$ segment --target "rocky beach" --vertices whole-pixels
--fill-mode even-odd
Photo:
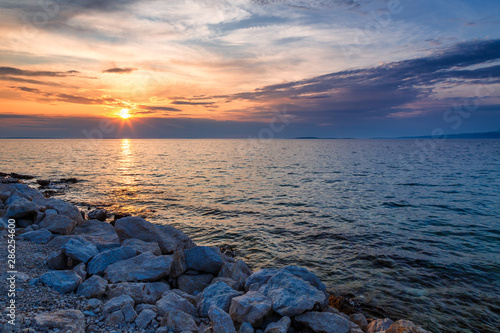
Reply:
[[[112,216],[103,210],[82,211],[75,205],[43,194],[12,175],[3,174],[0,185],[0,227],[3,262],[0,269],[0,303],[2,310],[0,332],[213,332],[217,333],[246,332],[282,333],[289,332],[363,333],[424,333],[428,331],[410,321],[399,318],[371,318],[361,313],[343,313],[344,308],[317,277],[305,268],[292,266],[254,271],[243,261],[216,247],[198,246],[183,232],[171,226],[154,224],[135,216]],[[15,254],[15,270],[7,267],[8,255]]]

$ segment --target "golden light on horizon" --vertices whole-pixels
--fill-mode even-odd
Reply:
[[[119,116],[123,119],[127,119],[131,117],[131,115],[129,113],[129,109],[128,109],[125,108],[120,111]]]

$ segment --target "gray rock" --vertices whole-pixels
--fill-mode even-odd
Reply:
[[[120,240],[113,226],[109,223],[96,220],[90,220],[84,222],[80,225],[75,228],[73,234],[78,235],[95,244],[100,251],[102,251],[120,246],[121,244]]]
[[[137,254],[141,254],[147,252],[154,252],[152,253],[156,255],[160,255],[162,254],[160,249],[157,243],[155,242],[146,242],[142,240],[133,238],[128,238],[130,239],[125,239],[122,244],[122,246],[126,246],[131,247],[135,250]]]
[[[101,221],[105,221],[107,216],[107,211],[104,209],[95,209],[91,211],[88,214],[89,219],[95,219]]]
[[[235,281],[236,285],[235,284],[235,289],[240,290],[244,288],[245,282],[252,273],[250,269],[246,263],[242,260],[238,260],[234,263],[226,262],[221,268],[218,277],[222,277],[229,278]]]
[[[322,306],[326,304],[327,299],[325,294],[311,285],[311,284],[285,271],[280,271],[270,279],[258,291],[271,299],[273,303],[273,310],[283,316],[294,316],[296,315],[312,309],[316,306]]]
[[[77,310],[60,310],[55,312],[47,313],[41,313],[36,315],[34,321],[35,327],[46,330],[47,329],[54,329],[61,330],[66,332],[68,331],[74,333],[85,333],[85,316],[81,311]]]
[[[363,330],[367,329],[368,323],[365,316],[361,313],[356,313],[358,314],[353,314],[349,317],[351,321],[355,323]]]
[[[10,197],[7,201],[8,207],[5,216],[9,218],[16,219],[29,218],[33,219],[36,214],[36,205],[28,199],[15,195]]]
[[[218,248],[203,246],[197,246],[192,248],[184,250],[184,254],[186,265],[186,270],[192,270],[196,271],[209,273],[213,275],[217,275],[220,269],[223,264],[220,251]]]
[[[45,216],[53,215],[57,215],[59,213],[54,209],[46,209],[44,213],[45,213]]]
[[[64,271],[51,271],[44,274],[40,276],[39,281],[61,293],[68,293],[75,290],[81,282],[81,278],[79,277],[77,273],[71,270],[66,270]]]
[[[134,322],[135,322],[136,326],[141,329],[146,329],[155,318],[156,318],[157,314],[155,311],[148,309],[144,309],[146,310],[141,311],[137,317]]]
[[[173,255],[173,261],[171,269],[169,276],[174,279],[177,278],[183,274],[186,270],[186,264],[184,255],[184,251],[175,251]]]
[[[74,235],[57,235],[48,243],[47,244],[48,246],[53,247],[59,249],[71,239],[75,238],[83,240],[86,240],[83,237]]]
[[[54,209],[59,213],[57,214],[65,216],[75,221],[78,225],[84,221],[82,216],[78,208],[71,204],[59,199],[53,198],[46,200],[46,209]]]
[[[86,267],[85,263],[82,262],[73,268],[73,272],[74,270],[81,278],[83,283],[84,280],[85,281],[87,276]]]
[[[121,309],[121,310],[124,316],[124,318],[125,322],[130,323],[132,323],[135,319],[137,316],[137,314],[132,305],[128,304]]]
[[[174,308],[167,312],[164,316],[161,322],[161,326],[166,326],[174,332],[176,333],[187,332],[193,332],[197,333],[198,331],[196,323],[193,317],[189,314],[185,313],[185,312]]]
[[[237,291],[230,287],[226,284],[222,282],[218,282],[218,283],[208,286],[203,292],[198,295],[198,310],[200,315],[204,317],[208,316],[208,312],[212,306],[218,307],[224,311],[228,313],[231,302],[231,300],[235,297],[242,295],[242,293]]]
[[[76,238],[72,238],[65,244],[61,248],[62,252],[67,256],[77,261],[78,262],[82,262],[86,263],[95,256],[99,253],[97,247],[92,243],[88,241]]]
[[[270,299],[259,293],[251,291],[241,296],[234,297],[231,302],[229,313],[233,321],[240,324],[246,322],[250,323],[254,326],[260,326],[262,323],[264,318],[272,312],[272,303]]]
[[[236,330],[229,314],[224,311],[216,306],[212,306],[209,310],[208,315],[210,319],[213,330],[218,333],[236,333]]]
[[[349,333],[364,333],[364,331],[355,323],[351,321],[349,321],[350,329]]]
[[[366,332],[369,333],[375,333],[381,331],[386,331],[394,322],[391,320],[387,318],[383,319],[377,319],[372,321],[367,325]]]
[[[278,273],[278,269],[263,269],[256,272],[249,276],[245,282],[245,290],[247,291],[249,290],[251,285],[257,285],[257,289],[258,289],[263,285],[272,277],[276,274]]]
[[[254,333],[254,329],[252,325],[249,323],[244,323],[240,326],[239,333]]]
[[[157,312],[162,316],[166,315],[165,314],[173,309],[177,309],[182,311],[192,316],[196,315],[196,307],[187,300],[176,293],[170,291],[170,292],[165,293],[163,297],[156,303]]]
[[[82,283],[79,286],[77,290],[77,294],[84,296],[87,298],[96,298],[100,297],[105,293],[108,282],[101,277],[97,275],[93,275]]]
[[[159,246],[163,254],[170,254],[180,250],[187,249],[196,245],[182,232],[170,226],[164,225],[156,225],[146,221],[144,219],[137,217],[125,217],[115,221],[115,229],[121,241],[130,238],[136,238],[148,242],[156,242]]]
[[[211,281],[211,285],[212,284],[219,282],[223,282],[230,286],[231,287],[236,290],[239,290],[239,284],[234,280],[230,278],[224,277],[216,277]]]
[[[310,283],[312,286],[326,294],[326,288],[325,286],[316,275],[308,271],[306,268],[294,266],[287,266],[279,270],[281,271],[285,271],[305,281]]]
[[[56,251],[52,253],[47,257],[46,262],[49,267],[50,268],[56,270],[63,270],[67,267],[68,257],[60,251]]]
[[[122,295],[122,296],[115,297],[107,301],[104,305],[102,310],[103,314],[104,315],[119,310],[125,306],[129,304],[133,306],[134,305],[134,301],[130,296],[126,295]]]
[[[174,289],[170,291],[176,293],[180,296],[186,299],[192,304],[195,306],[197,305],[197,299],[196,297],[178,289]]]
[[[140,313],[142,311],[146,309],[149,309],[154,311],[157,312],[157,310],[156,306],[152,304],[143,303],[135,305],[135,309],[136,313]]]
[[[41,244],[45,244],[49,242],[53,237],[52,233],[46,229],[45,228],[35,231],[31,231],[23,234],[18,237],[21,239],[26,240],[35,243]]]
[[[209,274],[203,274],[199,275],[182,275],[178,278],[177,283],[179,289],[189,294],[196,295],[201,292],[209,285],[213,278],[213,275]]]
[[[88,270],[89,274],[98,274],[102,275],[107,267],[112,264],[116,262],[134,257],[136,254],[136,250],[131,247],[127,246],[120,247],[103,251],[92,258],[88,265]]]
[[[265,333],[286,333],[290,327],[291,323],[291,319],[287,316],[283,317],[283,318],[276,322],[270,323],[266,328],[264,332]]]
[[[324,312],[306,312],[295,317],[295,321],[302,324],[311,329],[315,332],[324,333],[348,333],[350,330],[350,325],[348,320],[338,315],[332,313]]]
[[[106,325],[109,326],[113,327],[123,323],[125,319],[124,320],[124,316],[121,310],[115,310],[115,311],[111,313],[106,317],[105,322]]]
[[[386,331],[386,333],[430,333],[430,332],[417,325],[410,321],[406,320],[398,320],[389,327]]]
[[[87,300],[87,305],[92,309],[96,309],[101,306],[103,305],[102,301],[98,299],[94,298]]]
[[[106,292],[109,298],[116,297],[122,295],[127,295],[133,298],[136,303],[144,303],[155,304],[162,296],[166,291],[170,290],[170,287],[168,283],[160,282],[144,283],[140,283],[122,282],[124,283],[113,284],[109,284]]]
[[[50,232],[58,234],[67,235],[73,231],[76,226],[76,222],[73,220],[63,215],[51,215],[45,217],[39,224],[41,228],[47,228]]]
[[[112,283],[134,281],[155,281],[167,276],[170,271],[173,260],[171,256],[161,255],[163,256],[156,256],[149,251],[138,256],[128,259],[116,262],[108,266],[105,270],[105,277]]]

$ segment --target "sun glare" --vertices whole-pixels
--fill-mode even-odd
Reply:
[[[129,109],[123,109],[119,112],[121,113],[119,114],[121,118],[126,119],[130,117],[131,115],[129,113]]]

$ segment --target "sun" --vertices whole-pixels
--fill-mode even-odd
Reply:
[[[129,113],[129,109],[125,109],[125,108],[121,110],[119,114],[121,118],[126,119],[130,118],[132,116]]]

